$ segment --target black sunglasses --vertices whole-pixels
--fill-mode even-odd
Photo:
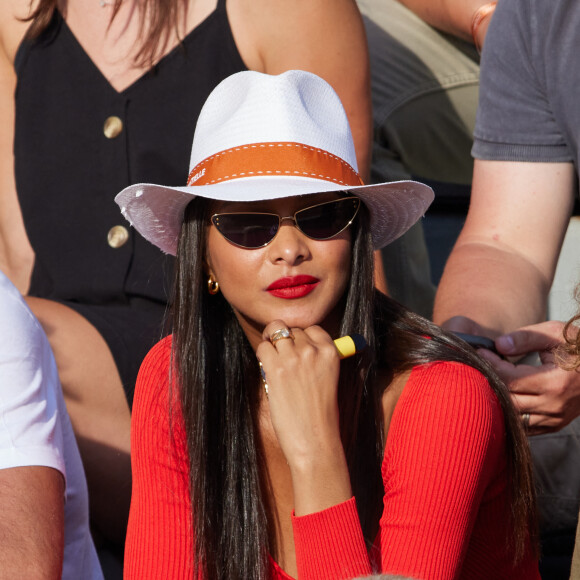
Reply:
[[[352,223],[358,212],[361,201],[355,197],[347,197],[311,206],[300,210],[292,216],[281,217],[277,214],[252,212],[226,213],[215,214],[210,218],[213,224],[223,237],[233,244],[246,249],[254,249],[266,246],[274,239],[280,228],[283,220],[293,220],[296,227],[306,236],[315,240],[326,240],[334,237],[343,231]]]

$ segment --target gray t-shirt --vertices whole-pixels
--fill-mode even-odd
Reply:
[[[472,152],[475,158],[486,160],[541,162],[573,162],[577,173],[579,168],[580,114],[580,2],[576,0],[499,0],[486,38],[481,62],[480,95]],[[580,483],[578,460],[580,418],[561,432],[530,439],[539,492],[538,496],[543,533],[559,533],[560,542],[566,542],[564,534],[573,530],[577,518]]]
[[[472,153],[475,158],[491,160],[545,162],[573,162],[578,173],[578,146],[580,139],[580,100],[578,93],[580,86],[580,2],[576,0],[499,0],[486,38],[481,63],[480,96]]]

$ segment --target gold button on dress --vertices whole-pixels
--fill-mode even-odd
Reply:
[[[129,237],[129,232],[124,226],[118,225],[112,227],[109,231],[107,235],[107,239],[109,246],[116,249],[121,247],[128,241]]]
[[[109,139],[113,139],[117,137],[121,133],[123,129],[123,122],[119,117],[115,116],[109,116],[105,121],[103,129],[104,135]]]

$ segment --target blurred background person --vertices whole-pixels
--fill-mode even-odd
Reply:
[[[99,580],[103,577],[90,532],[87,488],[81,460],[59,383],[56,365],[47,339],[41,327],[17,290],[0,271],[0,514],[0,579],[61,578],[65,580]]]
[[[549,579],[568,578],[579,506],[580,490],[580,441],[580,382],[578,373],[564,371],[555,364],[553,348],[562,341],[563,322],[543,322],[547,314],[548,295],[556,270],[556,265],[578,191],[580,116],[573,94],[580,78],[580,68],[575,57],[580,23],[580,8],[570,0],[554,3],[543,0],[500,0],[488,30],[482,57],[480,95],[473,151],[475,159],[471,202],[466,223],[448,261],[437,293],[434,320],[450,329],[493,337],[500,355],[518,357],[538,351],[540,365],[512,364],[487,351],[482,352],[508,384],[530,435],[539,435],[530,439],[539,483],[543,553],[541,572]],[[567,276],[577,276],[577,268],[569,263]]]

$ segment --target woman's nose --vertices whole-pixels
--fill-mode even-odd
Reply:
[[[309,240],[295,225],[293,218],[283,218],[281,222],[281,226],[274,239],[269,245],[269,257],[272,262],[283,262],[294,265],[308,259],[310,255],[309,244]]]

